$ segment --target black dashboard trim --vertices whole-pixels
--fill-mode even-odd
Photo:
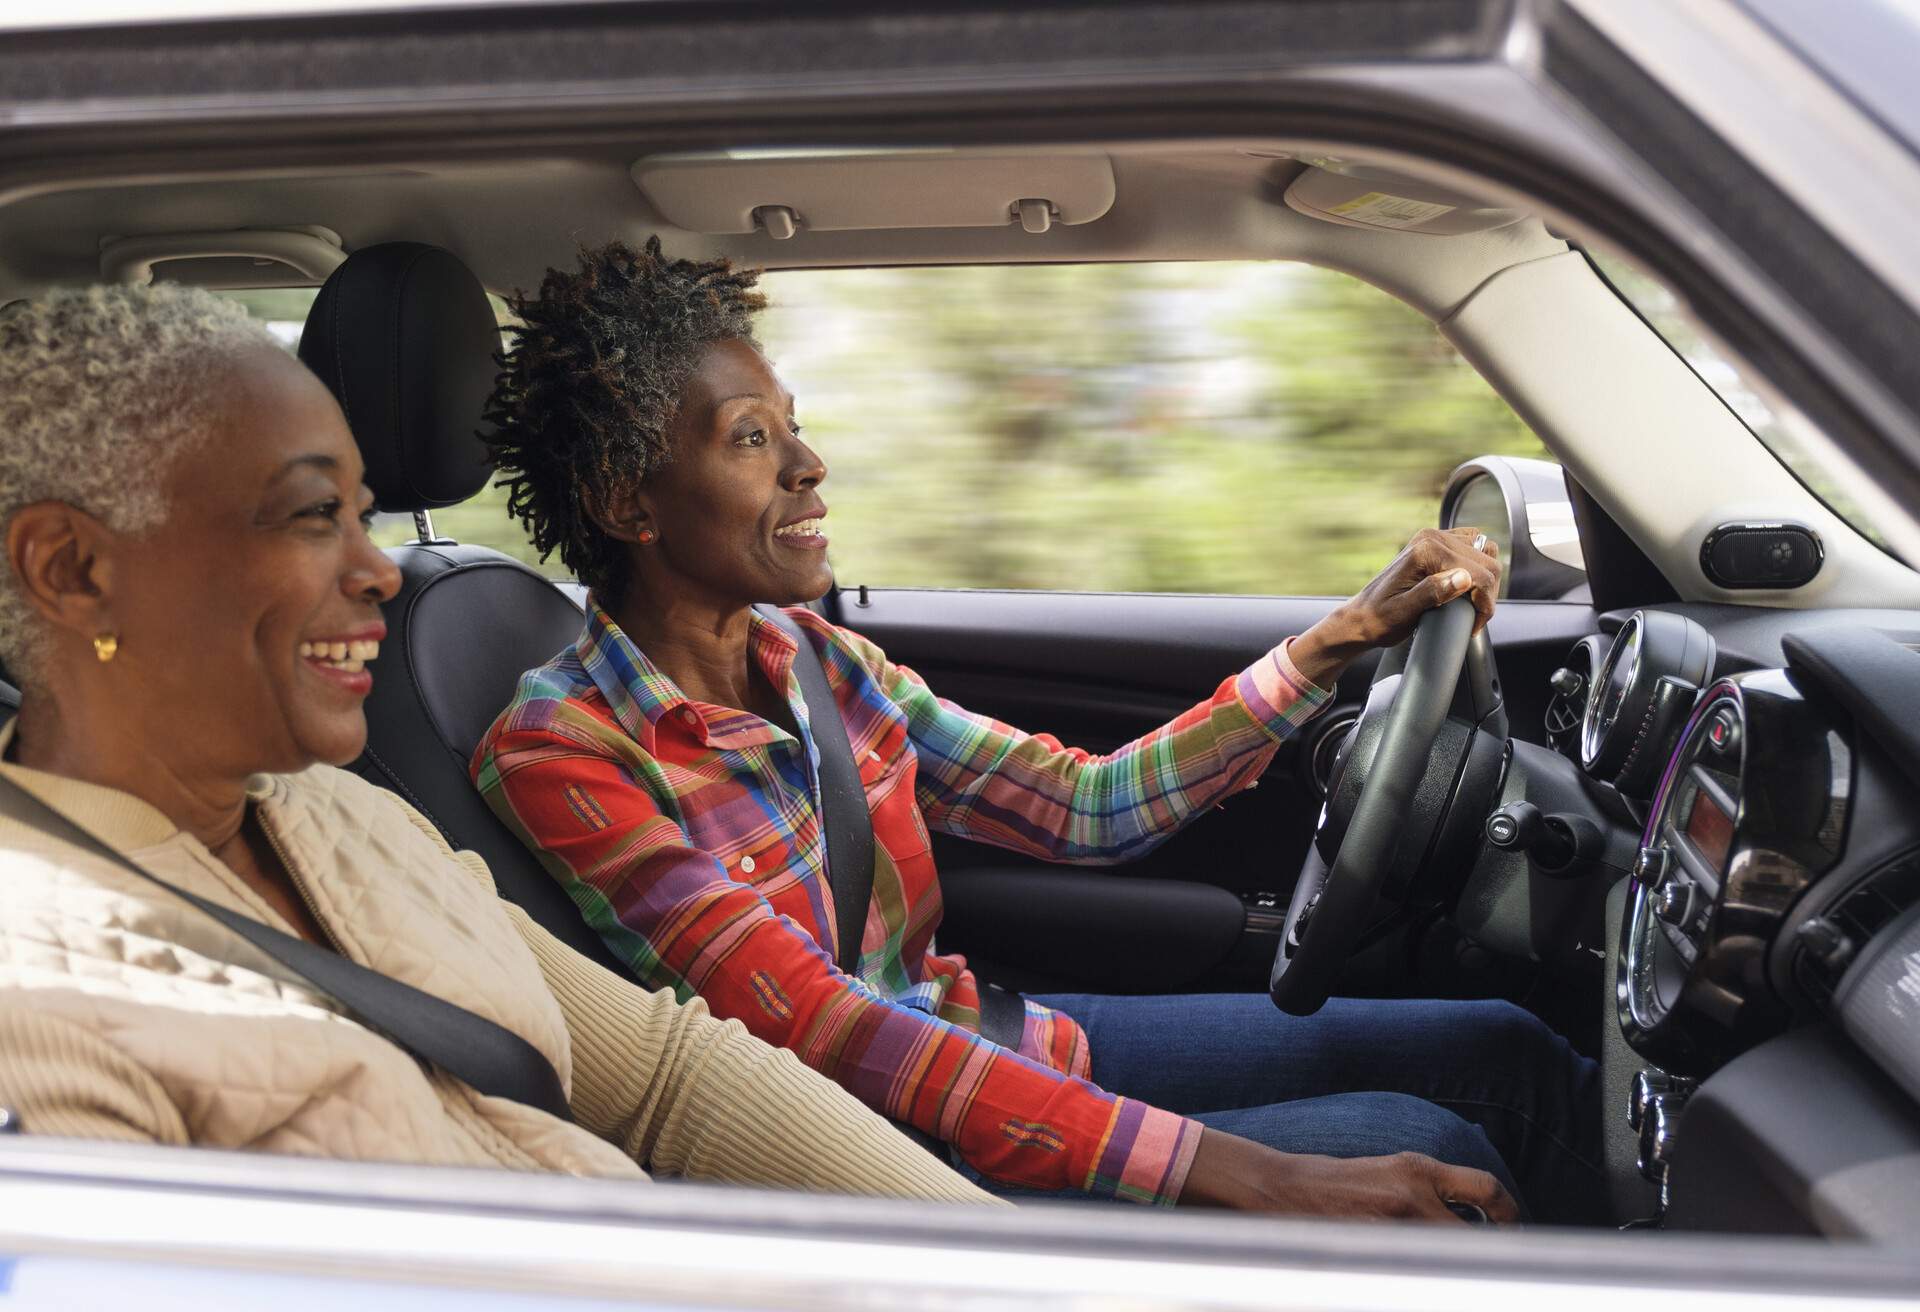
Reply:
[[[1782,640],[1789,671],[1799,685],[1813,695],[1825,697],[1846,710],[1861,731],[1878,743],[1912,782],[1920,785],[1920,720],[1913,716],[1913,705],[1920,696],[1920,653],[1882,631],[1864,627],[1843,627],[1789,633]]]
[[[1713,1075],[1686,1105],[1672,1159],[1674,1207],[1668,1222],[1672,1229],[1749,1233],[1798,1233],[1912,1243],[1920,1210],[1920,1176],[1908,1165],[1920,1151],[1920,1109],[1832,1025],[1816,1024],[1790,1031],[1747,1052]]]
[[[1793,609],[1767,606],[1709,602],[1668,602],[1644,607],[1686,616],[1705,627],[1717,643],[1716,677],[1751,670],[1783,667],[1787,662],[1783,643],[1787,637],[1839,628],[1864,627],[1896,636],[1901,641],[1920,642],[1920,610],[1869,608]],[[1597,629],[1610,636],[1618,632],[1635,608],[1599,612]]]

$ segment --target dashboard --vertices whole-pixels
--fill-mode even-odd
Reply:
[[[1777,612],[1759,617],[1746,609],[1672,606],[1603,617],[1603,633],[1582,638],[1553,677],[1545,725],[1548,745],[1576,767],[1615,824],[1632,831],[1638,846],[1619,901],[1610,1004],[1634,1074],[1625,1112],[1642,1173],[1661,1187],[1661,1210],[1688,1211],[1669,1168],[1693,1163],[1693,1215],[1713,1227],[1751,1207],[1804,1224],[1823,1163],[1875,1160],[1920,1142],[1920,788],[1920,615],[1890,612]],[[1768,1204],[1755,1165],[1774,1153],[1805,1195]],[[1827,1067],[1859,1071],[1850,1085],[1777,1060],[1785,1044],[1820,1053]],[[1855,1092],[1872,1106],[1824,1138],[1806,1133]],[[1755,1128],[1788,1107],[1786,1145]],[[1902,1185],[1913,1193],[1913,1219],[1920,1220],[1920,1185]],[[1756,1082],[1751,1073],[1773,1060],[1774,1075]],[[1881,1136],[1871,1150],[1848,1136]],[[1820,1159],[1796,1164],[1800,1149]]]
[[[1851,800],[1852,752],[1836,727],[1801,695],[1784,671],[1762,671],[1717,681],[1702,693],[1665,764],[1651,805],[1621,931],[1619,1015],[1628,1043],[1669,1071],[1701,1076],[1788,1023],[1795,998],[1775,990],[1766,961],[1800,898],[1839,858]]]

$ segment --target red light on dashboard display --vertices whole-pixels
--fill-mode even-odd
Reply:
[[[1703,788],[1696,792],[1686,823],[1686,834],[1697,852],[1716,870],[1724,869],[1733,834],[1733,822],[1727,814]]]

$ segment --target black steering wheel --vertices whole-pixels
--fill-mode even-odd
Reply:
[[[1409,889],[1411,877],[1397,878],[1389,888],[1389,874],[1410,875],[1434,850],[1453,810],[1464,811],[1476,830],[1485,813],[1481,787],[1462,789],[1470,759],[1505,752],[1506,726],[1490,649],[1484,634],[1474,635],[1475,609],[1464,596],[1425,614],[1407,645],[1384,658],[1366,707],[1341,751],[1328,800],[1292,896],[1269,986],[1276,1006],[1294,1015],[1312,1015],[1326,1002],[1337,975],[1368,926],[1379,921]],[[1497,743],[1478,741],[1497,734]]]

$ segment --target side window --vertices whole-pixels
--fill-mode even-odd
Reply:
[[[432,511],[436,531],[459,541],[490,547],[550,573],[561,573],[557,561],[543,566],[520,523],[507,513],[505,489],[491,483],[476,496],[459,505]],[[221,293],[245,306],[290,351],[295,351],[318,287],[235,290]],[[417,534],[412,516],[406,514],[377,515],[372,537],[384,547],[412,540]],[[489,294],[497,320],[503,327],[514,320],[505,300]]]
[[[1418,527],[1433,524],[1446,476],[1466,458],[1492,454],[1545,457],[1541,443],[1419,313],[1347,274],[1292,263],[1196,263],[773,271],[762,280],[773,305],[761,322],[762,341],[797,401],[809,439],[831,466],[826,492],[835,574],[843,585],[1345,596],[1364,584]],[[541,563],[496,485],[466,503],[433,512],[436,529],[461,541],[490,546],[559,576],[558,560]],[[293,350],[315,288],[230,292]],[[393,514],[375,526],[383,546],[412,538],[412,518]]]
[[[761,335],[831,473],[825,488],[836,575],[842,585],[1268,594],[1348,594],[1365,583],[1419,527],[1433,524],[1446,477],[1462,460],[1481,455],[1546,456],[1537,438],[1422,316],[1387,294],[1344,274],[1292,263],[1191,263],[1150,265],[1026,266],[774,272],[764,279],[772,304]]]

